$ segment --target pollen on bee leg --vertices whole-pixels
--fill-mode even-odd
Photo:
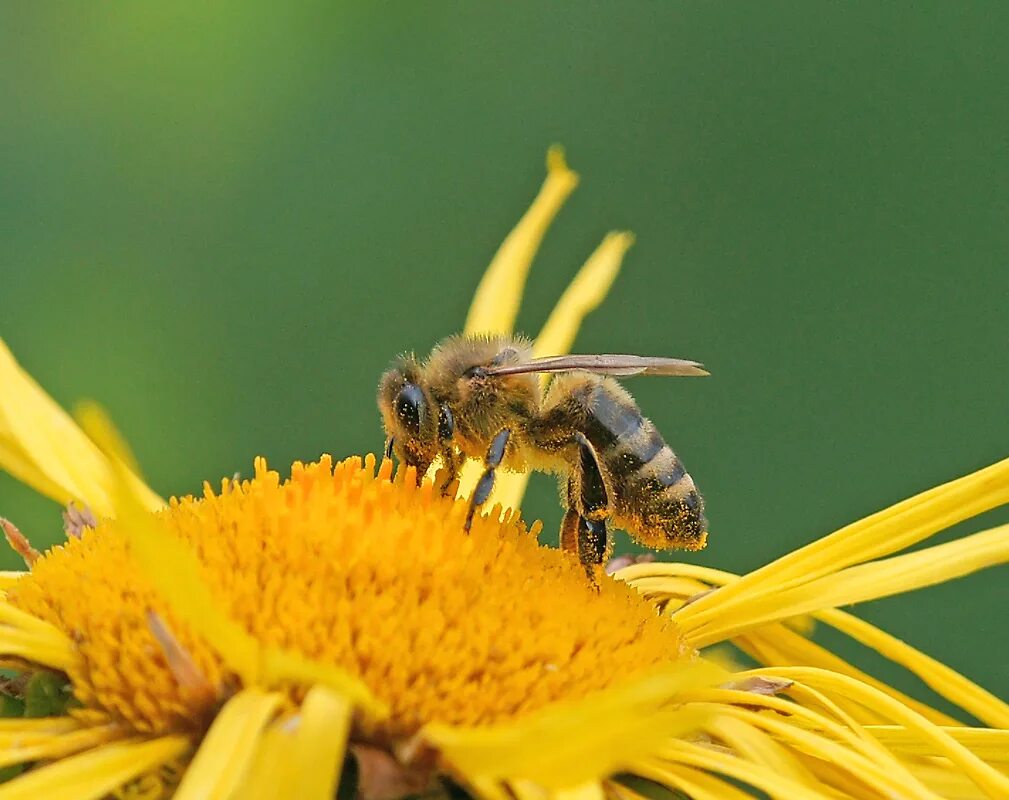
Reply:
[[[29,541],[13,523],[5,518],[0,517],[0,526],[11,549],[21,556],[27,566],[31,567],[34,562],[40,557],[40,553],[31,545]]]

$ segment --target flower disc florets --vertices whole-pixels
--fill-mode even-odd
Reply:
[[[159,515],[170,531],[193,547],[219,606],[263,644],[286,648],[359,677],[393,712],[378,734],[382,738],[410,735],[426,722],[480,724],[506,720],[559,699],[574,699],[690,654],[673,625],[625,585],[608,579],[595,590],[574,557],[540,545],[518,520],[478,519],[468,536],[461,527],[466,505],[435,496],[430,486],[390,480],[391,464],[385,462],[376,477],[373,464],[352,458],[334,467],[326,456],[317,465],[296,465],[285,483],[260,460],[253,481],[223,483],[221,492],[174,501]],[[79,701],[139,730],[159,732],[191,725],[206,711],[190,686],[181,686],[151,628],[152,612],[165,626],[210,685],[225,688],[234,677],[225,674],[214,649],[174,615],[133,560],[112,519],[47,553],[9,593],[10,602],[56,625],[77,641],[82,663],[71,681]]]

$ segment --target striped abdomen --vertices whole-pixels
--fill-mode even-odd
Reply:
[[[664,441],[653,423],[642,415],[632,397],[612,379],[603,379],[590,389],[585,398],[588,413],[584,434],[595,449],[609,485],[610,504],[616,526],[625,529],[633,538],[653,549],[698,549],[704,546],[707,530],[702,499],[680,460]]]

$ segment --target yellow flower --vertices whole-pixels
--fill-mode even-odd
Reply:
[[[931,490],[851,525],[741,577],[684,563],[633,564],[592,588],[576,559],[538,543],[513,510],[492,512],[463,533],[466,500],[445,498],[372,457],[294,465],[286,481],[257,459],[254,478],[165,503],[142,482],[114,429],[94,407],[83,418],[87,436],[19,366],[0,342],[0,466],[61,504],[71,504],[68,542],[40,556],[10,522],[0,525],[30,570],[0,574],[0,664],[16,672],[3,691],[29,699],[34,686],[49,687],[47,716],[0,719],[0,766],[27,765],[0,788],[0,800],[19,798],[333,798],[350,753],[359,795],[375,800],[457,789],[491,800],[635,800],[657,783],[698,800],[745,797],[750,788],[776,798],[1009,797],[1009,706],[962,676],[837,607],[931,585],[1009,559],[1007,525],[909,554],[895,555],[942,529],[1009,501],[1009,460]],[[511,332],[529,265],[547,226],[577,181],[555,150],[544,189],[496,256],[475,297],[466,331]],[[876,680],[809,640],[810,619],[837,629],[909,669],[982,725],[964,724]],[[565,352],[585,314],[602,300],[631,241],[629,234],[610,234],[580,272],[537,339],[538,353]],[[704,648],[728,643],[762,666],[741,671]],[[512,476],[497,495],[507,509],[517,508],[524,483]]]

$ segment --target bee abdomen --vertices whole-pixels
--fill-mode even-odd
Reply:
[[[644,417],[629,396],[612,392],[603,385],[595,388],[592,394],[585,435],[596,449],[612,485],[612,505],[618,523],[643,544],[656,549],[680,548],[698,549],[705,544],[707,524],[703,512],[703,501],[682,462],[665,442],[653,423]]]

